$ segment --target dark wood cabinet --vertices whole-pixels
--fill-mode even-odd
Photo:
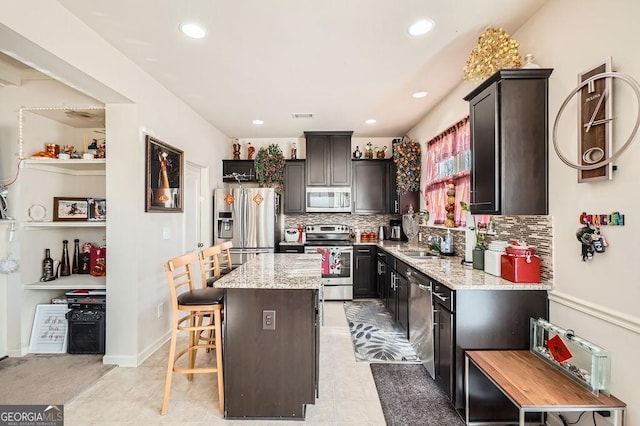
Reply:
[[[224,299],[225,307],[224,374],[226,418],[286,418],[300,420],[305,418],[305,404],[314,404],[318,390],[319,343],[318,290],[304,290],[226,289]],[[263,324],[263,314],[264,310],[275,311],[275,329],[264,329]]]
[[[389,169],[389,213],[396,214],[406,214],[409,210],[410,206],[414,211],[418,211],[420,207],[420,193],[417,191],[398,193],[396,179],[397,167],[393,160],[390,160]]]
[[[284,244],[283,245],[282,243],[278,245],[278,252],[281,253],[290,253],[299,254],[304,253],[304,245]]]
[[[352,160],[352,213],[363,214],[381,214],[389,212],[390,172],[389,165],[389,160]]]
[[[376,249],[376,278],[377,296],[382,299],[386,307],[388,304],[389,278],[387,260],[387,253],[380,249]]]
[[[222,160],[223,164],[223,182],[237,182],[237,179],[233,175],[234,173],[238,174],[241,181],[246,182],[257,182],[257,178],[254,164],[254,160]]]
[[[354,298],[371,297],[378,297],[377,284],[377,278],[375,266],[376,259],[375,254],[375,246],[371,245],[354,245],[354,259],[355,263],[353,280],[354,284],[353,294]]]
[[[435,341],[440,342],[441,372],[443,378],[440,382],[457,409],[463,410],[465,405],[464,368],[464,351],[469,350],[528,350],[530,345],[530,317],[548,319],[548,307],[547,292],[543,290],[452,290],[451,315],[440,315],[444,309],[437,313],[441,323],[434,326],[441,330]],[[434,292],[440,291],[436,286]],[[437,310],[439,305],[434,304]]]
[[[499,71],[490,77],[463,99],[469,101],[472,151],[470,211],[474,214],[531,215],[548,215],[548,80],[552,69],[511,69]]]
[[[407,265],[393,256],[387,253],[384,273],[386,281],[384,284],[385,305],[390,313],[393,320],[400,325],[405,333],[405,337],[409,338],[408,331],[409,331],[408,324],[409,283],[406,275]]]
[[[305,201],[305,160],[286,160],[285,166],[284,187],[284,214],[300,213],[304,213],[306,204]]]
[[[349,131],[339,132],[327,132],[304,132],[306,140],[306,182],[308,186],[351,186],[351,136],[353,132]]]

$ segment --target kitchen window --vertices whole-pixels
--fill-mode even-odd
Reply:
[[[455,187],[455,226],[465,226],[465,214],[459,206],[461,201],[469,204],[470,198],[470,180],[471,158],[469,117],[467,116],[427,143],[427,153],[425,163],[425,176],[427,184],[425,191],[426,198],[430,213],[434,219],[434,224],[443,224],[446,216],[445,207],[447,203],[446,186],[447,181],[453,180]]]

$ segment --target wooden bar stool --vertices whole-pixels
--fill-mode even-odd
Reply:
[[[222,275],[224,275],[230,272],[234,269],[232,262],[230,250],[233,246],[232,241],[228,241],[218,245],[221,251],[221,255],[222,259],[220,262],[220,271]]]
[[[200,262],[201,279],[204,286],[212,287],[214,282],[221,276],[220,260],[221,250],[220,246],[213,246],[201,250],[198,254],[199,264]]]
[[[203,281],[200,289],[196,287],[193,279],[192,264],[196,262],[197,258],[195,253],[189,253],[169,260],[165,265],[165,269],[171,294],[172,308],[172,326],[170,348],[161,414],[167,414],[173,372],[187,375],[188,380],[192,380],[193,374],[206,373],[217,373],[220,410],[224,413],[224,395],[222,345],[222,325],[223,290],[207,286]],[[198,349],[208,350],[215,349],[216,353],[216,367],[195,367],[196,357]],[[176,353],[178,331],[185,331],[189,333],[188,346]],[[177,362],[184,354],[188,354],[188,360],[187,367],[178,367]],[[200,337],[203,332],[209,334],[213,331],[213,339],[209,338],[202,343]]]

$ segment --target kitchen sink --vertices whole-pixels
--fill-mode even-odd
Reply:
[[[414,251],[400,251],[400,253],[406,256],[414,258],[438,258],[439,256],[438,254],[430,251],[424,250],[418,250]]]

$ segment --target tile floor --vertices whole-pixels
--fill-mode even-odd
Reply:
[[[187,381],[184,375],[174,374],[168,414],[160,415],[164,385],[168,344],[164,346],[137,368],[115,368],[88,389],[65,405],[65,425],[135,425],[148,424],[209,425],[213,424],[238,425],[285,425],[290,426],[301,423],[316,425],[386,425],[368,362],[356,362],[342,302],[326,302],[325,307],[325,325],[321,327],[320,360],[320,396],[315,405],[308,405],[305,422],[244,420],[226,421],[218,408],[216,375],[197,375],[192,382]],[[198,359],[207,363],[209,354]]]

